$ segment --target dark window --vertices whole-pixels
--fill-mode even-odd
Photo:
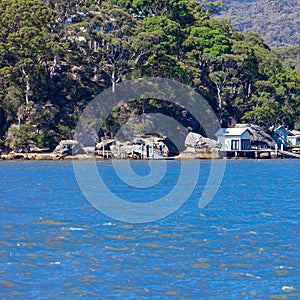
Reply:
[[[241,142],[241,150],[249,150],[251,148],[250,141],[251,140],[246,139],[242,139]]]
[[[231,143],[231,150],[239,150],[239,140],[232,140]]]

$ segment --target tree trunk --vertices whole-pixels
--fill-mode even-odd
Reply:
[[[18,119],[18,129],[20,129],[21,121],[21,115],[20,108],[19,106],[17,115]]]
[[[112,73],[111,79],[112,83],[112,94],[114,98],[115,90],[116,81],[115,76],[115,68],[114,66]]]
[[[217,84],[218,100],[219,103],[218,108],[218,117],[220,124],[222,121],[222,105],[221,90],[220,88]]]
[[[24,69],[25,68],[22,68],[22,72],[25,79],[26,87],[25,98],[25,102],[27,106],[29,105],[30,97],[31,87],[29,79],[29,76]]]
[[[251,83],[249,83],[248,88],[248,95],[249,99],[251,95],[251,90],[252,88]]]
[[[218,84],[218,82],[211,79],[216,86],[217,90],[218,98],[218,119],[221,125],[222,121],[222,101],[221,94],[222,88],[222,84]]]
[[[57,52],[54,57],[53,64],[51,68],[50,77],[51,80],[53,80],[54,74],[56,69],[58,65],[58,52]]]

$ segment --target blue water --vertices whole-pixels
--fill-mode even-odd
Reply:
[[[210,162],[201,162],[201,175],[194,192],[181,208],[165,218],[151,223],[133,224],[117,221],[102,214],[87,201],[78,187],[71,162],[0,162],[0,299],[212,299],[300,299],[299,217],[300,213],[300,160],[240,160],[227,162],[225,175],[216,196],[205,208],[199,209],[198,202],[209,172]],[[121,195],[130,195],[130,200],[136,202],[152,199],[170,183],[176,183],[180,162],[169,161],[167,176],[161,184],[143,194],[129,189],[128,185],[123,185],[117,179],[110,162],[98,163],[107,183]],[[134,162],[133,166],[140,176],[148,167],[147,162]],[[193,168],[194,161],[181,162]]]

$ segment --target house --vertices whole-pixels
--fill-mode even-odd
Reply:
[[[251,148],[250,135],[250,131],[246,128],[222,128],[215,134],[218,139],[218,143],[220,144],[220,151],[237,151],[250,150]]]
[[[293,130],[288,133],[288,142],[291,146],[300,145],[300,131]]]
[[[273,137],[278,146],[284,145],[282,146],[286,147],[289,146],[288,137],[289,131],[285,128],[283,126],[279,126],[274,130]]]

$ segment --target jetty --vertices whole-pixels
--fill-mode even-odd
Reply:
[[[300,154],[295,153],[293,152],[281,150],[277,151],[283,155],[283,156],[287,156],[296,158],[300,159]]]

